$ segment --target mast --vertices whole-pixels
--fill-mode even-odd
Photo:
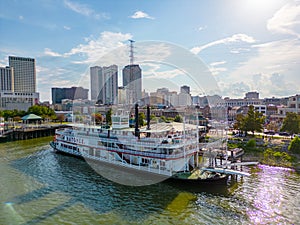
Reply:
[[[197,146],[196,144],[197,148],[196,155],[196,161],[197,159],[196,163],[196,167],[199,168],[199,116],[197,108],[196,110],[196,122],[197,126],[196,129],[197,135],[196,133],[197,142]]]
[[[133,52],[134,47],[133,44],[135,41],[131,39],[129,39],[130,45],[130,52],[129,50],[130,54],[129,56],[130,60],[130,65],[133,65],[134,63],[134,50]]]
[[[187,166],[186,151],[186,146],[185,148],[186,139],[185,124],[185,115],[184,113],[183,122],[183,137],[184,143],[183,147],[184,153],[184,164],[185,162],[184,168],[184,172],[188,171],[187,170]]]

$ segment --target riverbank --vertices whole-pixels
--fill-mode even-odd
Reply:
[[[249,135],[248,137],[238,138],[229,138],[228,145],[229,148],[234,148],[238,147],[243,149],[245,153],[243,156],[243,160],[248,161],[257,161],[262,164],[265,164],[271,166],[284,167],[293,169],[300,173],[300,155],[293,153],[288,150],[288,147],[291,141],[291,138],[263,138]]]

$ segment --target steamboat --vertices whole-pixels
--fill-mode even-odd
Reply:
[[[138,105],[135,105],[135,121],[134,126],[129,126],[130,114],[123,111],[116,112],[112,117],[112,125],[97,126],[78,124],[73,124],[70,127],[56,130],[54,139],[50,144],[53,149],[57,152],[79,157],[116,168],[120,170],[128,170],[136,172],[140,174],[157,177],[161,180],[170,178],[182,181],[197,182],[226,181],[229,174],[235,174],[248,175],[245,173],[226,169],[214,168],[211,164],[206,167],[200,166],[199,161],[199,135],[198,124],[191,124],[172,122],[168,123],[164,122],[155,124],[150,128],[150,110],[148,105],[147,110],[147,125],[143,127],[139,127],[138,120]]]

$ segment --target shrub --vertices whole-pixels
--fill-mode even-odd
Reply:
[[[294,153],[299,154],[300,154],[300,138],[297,136],[294,137],[294,138],[290,143],[288,147],[288,150]]]
[[[256,140],[255,139],[251,139],[247,142],[246,147],[251,148],[255,148],[256,146]]]

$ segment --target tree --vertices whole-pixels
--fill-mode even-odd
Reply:
[[[8,120],[8,118],[22,117],[27,114],[26,113],[26,112],[22,110],[19,110],[16,109],[12,110],[6,110],[0,111],[0,117],[4,117],[5,120]]]
[[[167,120],[165,116],[161,116],[160,119],[160,121],[164,122],[168,121]]]
[[[42,117],[43,119],[47,118],[56,119],[56,115],[54,110],[46,106],[35,105],[30,107],[29,108],[27,112],[28,113],[32,113]]]
[[[181,116],[180,115],[176,115],[174,119],[174,122],[181,122],[179,123],[183,122],[183,120]]]
[[[285,131],[291,134],[300,133],[300,116],[299,116],[295,113],[291,112],[287,112],[286,115],[285,120],[284,118],[283,124],[281,130],[281,131]]]
[[[300,138],[297,136],[296,135],[290,143],[288,147],[288,150],[294,153],[296,153],[300,154]]]
[[[235,123],[234,123],[233,127],[235,130],[244,131],[244,121],[245,117],[241,114],[237,114]]]
[[[13,121],[19,122],[21,119],[21,117],[19,116],[14,116],[13,119]]]
[[[144,126],[145,124],[145,122],[144,122],[146,118],[145,114],[143,112],[139,112],[138,118],[138,122],[139,126]]]
[[[112,109],[110,108],[106,113],[106,124],[108,125],[112,125]]]
[[[254,106],[250,104],[248,112],[244,119],[244,130],[247,131],[251,131],[253,135],[255,131],[259,131],[258,132],[262,131],[263,127],[264,120],[265,120],[264,116],[260,113],[254,110]]]
[[[57,118],[60,122],[61,124],[65,119],[65,115],[63,114],[59,114],[57,117]]]
[[[272,130],[276,132],[279,130],[279,127],[276,121],[272,121],[267,125],[266,129],[267,127],[267,130]]]
[[[101,114],[102,113],[94,113],[93,112],[92,117],[96,124],[101,124],[103,122],[103,118]]]
[[[150,120],[153,120],[157,117],[153,114],[150,115]]]

